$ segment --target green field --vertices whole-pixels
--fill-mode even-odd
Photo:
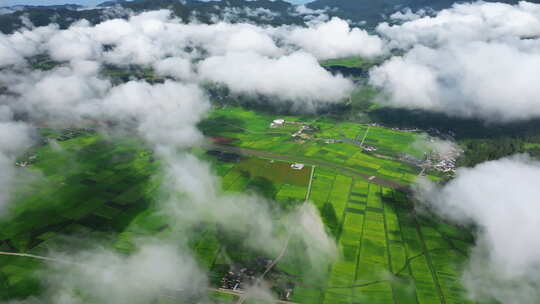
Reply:
[[[369,68],[380,61],[380,59],[373,59],[371,60],[360,57],[346,57],[348,58],[333,59],[325,60],[321,62],[322,67],[323,66],[340,66],[354,68]]]
[[[208,136],[217,136],[230,139],[229,145],[250,149],[265,151],[292,157],[298,157],[304,160],[309,159],[333,163],[353,169],[364,174],[376,176],[392,181],[408,184],[415,179],[420,169],[398,160],[399,156],[404,153],[412,155],[421,159],[424,151],[415,150],[413,143],[418,139],[419,133],[399,131],[377,126],[370,127],[365,140],[365,144],[378,147],[376,151],[367,153],[362,151],[359,146],[349,142],[325,143],[326,139],[351,140],[361,141],[366,133],[368,125],[350,122],[344,122],[338,123],[329,119],[322,118],[314,119],[284,116],[277,117],[233,107],[228,107],[214,110],[207,121],[201,123],[201,127]],[[284,119],[288,121],[303,121],[321,129],[311,135],[310,139],[295,139],[290,135],[298,130],[299,126],[291,124],[275,128],[269,128],[270,123],[277,118]]]
[[[446,224],[415,215],[411,203],[403,193],[344,175],[332,169],[316,167],[310,199],[318,207],[329,233],[337,238],[341,257],[334,263],[323,281],[311,282],[306,278],[296,281],[292,301],[300,303],[403,303],[468,303],[464,297],[465,289],[459,284],[460,270],[467,257],[468,246],[472,243],[472,236],[467,232]],[[230,179],[235,179],[233,190],[245,189],[251,179],[241,179],[240,184],[237,172],[248,164],[259,165],[261,161],[276,165],[265,168],[264,172],[269,178],[282,170],[282,166],[267,160],[259,160],[247,159],[235,164],[224,177],[225,182]],[[277,197],[278,201],[302,199],[306,190],[295,186],[295,191],[289,191],[290,184],[280,184]],[[301,271],[285,265],[284,269],[294,276],[301,275]]]
[[[277,285],[293,286],[290,301],[302,303],[466,303],[463,287],[459,283],[459,270],[466,258],[472,238],[469,233],[429,218],[418,216],[413,212],[413,206],[404,193],[373,183],[341,168],[352,168],[360,172],[407,184],[415,177],[417,169],[391,158],[400,151],[408,151],[417,134],[371,126],[366,138],[380,146],[380,155],[362,153],[356,145],[348,143],[326,144],[319,140],[294,141],[289,134],[299,127],[294,125],[268,129],[273,116],[232,108],[216,110],[202,126],[207,134],[234,139],[233,145],[263,151],[327,162],[328,166],[307,164],[302,170],[291,169],[291,164],[297,161],[266,157],[249,157],[199,149],[192,152],[210,162],[215,173],[221,177],[222,189],[229,192],[254,192],[274,201],[273,210],[286,210],[305,201],[311,174],[314,169],[309,200],[318,208],[328,233],[336,239],[340,257],[322,273],[313,275],[302,259],[305,250],[299,242],[292,240],[285,255],[268,278]],[[157,210],[159,201],[163,198],[160,190],[160,164],[142,142],[129,136],[99,135],[92,132],[75,132],[68,136],[52,130],[43,130],[42,134],[59,141],[42,145],[29,154],[35,155],[33,163],[23,170],[35,178],[17,188],[10,217],[1,219],[0,251],[21,252],[45,256],[49,250],[60,250],[74,246],[66,236],[76,237],[81,250],[98,240],[104,246],[126,254],[133,252],[135,240],[143,236],[159,237],[174,232]],[[244,265],[261,256],[260,252],[243,247],[238,236],[223,233],[215,224],[201,224],[190,235],[188,243],[201,267],[208,270],[212,287],[219,287],[221,279],[233,264]],[[0,300],[10,300],[39,295],[43,290],[38,273],[44,268],[42,262],[28,258],[0,256]],[[368,126],[352,123],[333,123],[329,120],[321,119],[310,122],[320,128],[314,136],[318,138],[363,138]],[[235,295],[212,291],[208,297],[215,302],[235,301]],[[291,121],[307,120],[301,117],[282,117]]]

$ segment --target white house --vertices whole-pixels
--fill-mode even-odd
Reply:
[[[291,165],[291,168],[297,170],[299,170],[303,169],[304,165],[304,164],[299,163],[295,163]]]
[[[271,128],[274,128],[279,126],[283,126],[285,124],[285,120],[281,119],[275,119],[277,120],[273,120],[273,121],[270,125]]]

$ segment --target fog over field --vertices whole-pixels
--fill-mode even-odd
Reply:
[[[478,2],[458,5],[430,16],[411,12],[394,16],[400,24],[379,24],[375,34],[352,26],[339,18],[312,20],[305,26],[261,26],[223,21],[208,25],[196,22],[183,23],[167,10],[152,11],[122,19],[110,19],[94,26],[83,20],[64,30],[53,24],[45,27],[28,27],[9,35],[0,34],[0,82],[5,89],[0,99],[0,213],[9,214],[11,188],[21,180],[14,165],[16,157],[32,146],[35,127],[42,123],[59,127],[76,125],[89,120],[113,122],[116,128],[134,131],[149,144],[163,164],[167,180],[161,188],[172,195],[160,205],[178,233],[164,239],[145,238],[138,241],[136,254],[126,257],[101,247],[83,252],[50,254],[74,264],[50,265],[64,276],[50,275],[49,290],[43,297],[56,303],[84,303],[84,297],[121,303],[146,303],[164,295],[200,296],[206,292],[207,276],[195,262],[182,236],[202,222],[220,223],[226,230],[246,234],[245,245],[276,256],[289,236],[306,244],[305,265],[315,272],[328,266],[338,254],[334,240],[327,235],[317,210],[308,204],[280,214],[281,223],[295,222],[294,228],[286,225],[287,233],[281,235],[264,198],[251,194],[225,194],[208,164],[187,152],[188,148],[200,146],[205,140],[197,125],[212,107],[204,87],[210,84],[225,86],[235,94],[264,97],[277,105],[290,103],[295,110],[307,111],[348,99],[355,86],[352,80],[329,72],[319,65],[319,60],[353,56],[367,57],[388,56],[387,60],[370,71],[369,83],[381,89],[380,102],[391,106],[438,111],[452,116],[480,118],[488,122],[510,122],[540,117],[540,37],[540,5],[523,2],[517,5]],[[538,208],[540,164],[524,156],[516,156],[459,170],[455,179],[441,187],[422,180],[415,191],[418,199],[443,218],[476,229],[477,243],[462,277],[473,299],[495,299],[505,303],[535,303],[539,298],[540,241],[535,235],[539,227]],[[107,64],[123,66],[146,65],[167,78],[162,84],[152,84],[133,79],[118,86],[99,72]],[[44,54],[63,64],[47,71],[32,69],[28,58]],[[438,149],[449,149],[449,143],[439,142]],[[393,55],[392,50],[399,50],[403,55]],[[83,298],[75,292],[85,289]],[[43,299],[27,299],[29,304]]]
[[[427,206],[443,217],[462,225],[474,225],[477,232],[477,240],[464,275],[464,283],[469,288],[472,297],[478,300],[495,299],[503,303],[534,303],[540,296],[537,286],[540,281],[538,270],[540,266],[540,243],[537,237],[537,232],[540,227],[540,216],[537,198],[540,192],[537,182],[540,177],[540,162],[531,160],[523,154],[512,157],[483,163],[473,168],[465,168],[458,170],[456,178],[443,186],[436,186],[426,180],[419,183],[417,194],[420,201],[426,202]]]
[[[307,247],[305,262],[315,273],[332,262],[336,254],[335,242],[327,236],[317,211],[313,206],[305,205],[282,215],[284,221],[296,223],[293,228],[287,224],[285,228],[291,230],[286,234],[276,234],[277,227],[263,198],[252,195],[223,194],[218,180],[211,172],[209,165],[181,150],[203,143],[203,136],[195,127],[210,108],[210,102],[199,84],[209,81],[226,84],[234,91],[247,94],[263,94],[316,107],[318,103],[338,102],[352,90],[352,82],[340,76],[334,76],[319,66],[315,56],[290,42],[278,47],[275,41],[277,36],[284,36],[295,27],[265,28],[247,24],[183,24],[169,17],[169,11],[156,11],[134,16],[127,20],[111,20],[92,27],[83,21],[66,30],[60,30],[53,25],[44,28],[24,29],[12,35],[2,37],[2,82],[10,92],[0,97],[3,105],[2,121],[7,149],[2,150],[2,172],[11,172],[16,155],[29,146],[33,123],[44,122],[57,127],[77,124],[89,119],[116,123],[115,128],[134,129],[149,144],[164,164],[166,180],[162,190],[174,194],[162,204],[163,213],[170,217],[170,223],[179,233],[164,240],[140,239],[138,254],[125,258],[104,248],[67,255],[60,253],[52,254],[69,262],[64,269],[62,265],[53,266],[62,273],[62,278],[53,276],[49,280],[50,287],[46,297],[56,303],[75,303],[83,301],[75,292],[83,288],[86,296],[97,300],[114,299],[114,303],[144,303],[164,295],[201,296],[206,292],[205,274],[194,262],[189,251],[182,245],[189,230],[202,222],[215,222],[225,229],[246,234],[244,244],[275,257],[288,238],[302,241]],[[161,84],[155,84],[134,80],[116,86],[99,74],[102,64],[108,63],[123,65],[148,64],[154,66],[159,74],[172,77]],[[25,58],[44,53],[65,64],[48,71],[30,70]],[[3,174],[2,204],[5,213],[9,211],[8,191],[16,174]],[[13,113],[28,115],[27,124],[13,122]],[[226,67],[244,72],[236,74],[218,70]],[[347,32],[342,37],[346,52],[349,46]],[[338,26],[337,31],[350,32],[348,27]],[[104,45],[116,45],[111,51],[104,51]]]

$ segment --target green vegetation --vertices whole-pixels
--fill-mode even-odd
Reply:
[[[468,246],[472,243],[472,237],[468,232],[435,220],[416,215],[411,204],[404,193],[341,174],[338,170],[316,166],[310,199],[317,207],[330,234],[335,236],[338,241],[340,256],[323,279],[309,282],[311,278],[291,279],[295,284],[292,301],[300,303],[353,303],[361,301],[372,303],[468,303],[464,297],[464,289],[459,283],[459,271],[467,257]],[[233,179],[234,190],[241,191],[250,181],[239,174],[247,166],[260,167],[264,163],[268,164],[260,172],[275,181],[279,189],[278,202],[301,199],[305,192],[305,188],[299,188],[298,193],[287,191],[289,184],[282,184],[274,177],[284,169],[278,161],[248,158],[237,163],[224,176],[224,183]],[[286,271],[295,278],[302,272],[287,265],[287,259],[277,267]],[[217,162],[218,167],[224,165]]]
[[[106,240],[111,236],[125,230],[138,214],[148,209],[156,195],[154,191],[157,185],[152,183],[149,177],[155,173],[156,165],[149,154],[138,140],[127,137],[106,139],[91,132],[69,132],[78,135],[69,139],[42,146],[31,153],[35,158],[34,162],[24,171],[32,180],[18,188],[14,196],[15,202],[8,218],[1,218],[0,250],[5,251],[44,254],[51,249],[59,249],[66,245],[65,235],[82,236],[88,239],[97,239]],[[40,291],[37,278],[31,273],[42,265],[38,262],[24,258],[0,256],[0,300],[36,294]],[[43,130],[50,138],[64,138],[62,134],[49,130]]]
[[[370,176],[378,176],[391,181],[407,184],[415,178],[419,170],[412,165],[399,161],[399,157],[405,152],[421,159],[424,151],[418,151],[412,145],[417,137],[417,133],[398,131],[381,127],[370,127],[364,144],[376,146],[378,150],[371,152],[363,152],[357,143],[361,142],[369,126],[351,122],[336,122],[330,119],[320,118],[316,120],[287,116],[276,117],[235,107],[226,107],[213,111],[208,119],[199,126],[209,136],[228,138],[227,144],[242,148],[269,152],[306,162],[325,162],[329,164],[346,167]],[[301,125],[289,124],[275,128],[269,128],[270,123],[277,118],[297,122],[302,121],[314,126],[317,131],[306,131],[306,137],[295,139],[290,135],[299,129]],[[345,142],[326,143],[328,140],[342,140]]]
[[[371,60],[360,57],[349,57],[347,58],[333,59],[322,61],[321,64],[323,66],[340,66],[352,68],[359,68],[368,69],[378,62],[380,62],[380,59],[371,59]]]
[[[279,118],[300,123],[268,128],[275,117],[238,108],[227,107],[213,111],[208,119],[201,124],[202,129],[219,144],[193,153],[211,162],[214,172],[221,177],[222,187],[227,192],[254,192],[276,201],[270,207],[276,213],[301,204],[306,198],[312,170],[314,170],[309,199],[319,211],[328,233],[337,241],[339,257],[331,266],[315,274],[304,266],[305,245],[292,238],[284,256],[267,277],[273,284],[272,293],[284,299],[284,290],[291,289],[290,300],[299,303],[466,303],[459,280],[459,270],[465,261],[472,238],[468,232],[416,214],[412,204],[404,193],[368,179],[372,176],[406,185],[416,176],[418,169],[398,160],[402,152],[420,156],[410,145],[417,139],[417,134],[348,122],[339,123],[326,118],[311,121],[309,117],[284,116]],[[46,255],[49,250],[60,250],[74,245],[64,236],[76,236],[81,250],[98,240],[104,246],[129,255],[137,238],[150,235],[158,237],[177,232],[158,211],[157,202],[164,197],[160,190],[159,164],[140,140],[127,136],[102,136],[89,130],[69,130],[61,132],[44,128],[42,135],[52,140],[29,152],[18,161],[33,159],[24,170],[30,175],[40,170],[41,175],[18,188],[10,217],[2,220],[1,250]],[[212,288],[218,288],[232,265],[248,265],[258,269],[257,258],[273,258],[241,245],[242,235],[223,231],[216,224],[202,224],[189,234],[188,244],[202,268],[208,270]],[[0,299],[7,300],[37,295],[43,291],[38,273],[44,267],[41,261],[18,257],[0,256]],[[234,302],[239,295],[211,289],[208,295],[215,302]],[[290,136],[302,126],[303,121],[312,126],[304,131],[304,138],[294,139]],[[218,149],[219,147],[248,148],[252,156]],[[377,151],[365,152],[355,143],[365,138],[365,144],[377,146]],[[297,161],[306,164],[301,170],[290,168]],[[325,143],[330,139],[347,140],[339,143]]]

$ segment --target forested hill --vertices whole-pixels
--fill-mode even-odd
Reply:
[[[413,11],[424,9],[430,9],[436,11],[451,7],[454,3],[473,2],[475,1],[453,0],[379,0],[375,1],[371,0],[316,0],[307,4],[307,8],[318,9],[333,8],[332,14],[347,19],[354,21],[366,21],[366,27],[374,28],[379,23],[385,20],[390,15],[397,11],[409,8]],[[497,2],[513,4],[517,4],[520,0],[484,0],[484,2]],[[540,3],[540,0],[528,0],[528,2],[536,3]]]
[[[11,33],[23,25],[23,17],[27,17],[35,26],[43,26],[53,22],[58,24],[61,28],[65,28],[77,20],[85,19],[94,25],[112,16],[117,17],[126,17],[128,12],[139,12],[160,9],[170,9],[174,15],[187,21],[194,16],[201,22],[209,23],[216,17],[222,17],[226,14],[235,17],[229,22],[242,22],[246,21],[258,24],[278,25],[285,24],[303,24],[304,18],[294,12],[294,7],[291,3],[280,0],[248,0],[204,1],[191,0],[187,1],[167,0],[137,0],[133,1],[108,1],[103,3],[96,8],[81,10],[77,7],[72,5],[52,6],[30,6],[18,7],[9,12],[9,8],[4,8],[4,14],[0,14],[0,31],[4,33]],[[126,9],[119,11],[118,7]]]

